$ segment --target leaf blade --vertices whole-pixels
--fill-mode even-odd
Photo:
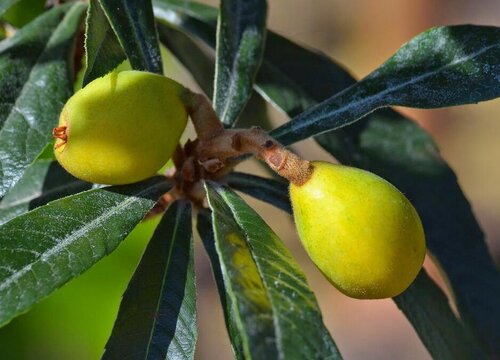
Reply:
[[[288,185],[284,182],[273,179],[264,178],[250,174],[233,172],[228,175],[227,181],[230,187],[243,192],[255,198],[269,203],[286,212],[291,213],[292,209],[288,195]]]
[[[191,212],[189,203],[175,202],[168,209],[157,228],[124,294],[112,333],[106,345],[103,359],[113,359],[129,357],[132,353],[135,358],[154,359],[193,359],[196,341],[196,309],[193,250],[191,227]]]
[[[72,49],[73,41],[86,6],[81,3],[76,3],[69,6],[60,6],[46,13],[22,29],[12,38],[0,43],[0,63],[1,82],[0,103],[5,104],[0,111],[0,198],[22,177],[27,167],[32,163],[50,140],[52,128],[56,125],[60,110],[71,92],[68,58]],[[30,43],[34,38],[37,43],[38,52],[32,51]],[[2,91],[11,86],[15,91]],[[48,29],[38,30],[47,24]]]
[[[217,287],[224,315],[226,327],[230,338],[230,342],[234,353],[237,360],[244,360],[243,345],[238,329],[235,317],[237,316],[233,310],[236,305],[234,303],[234,297],[230,295],[224,284],[224,280],[218,255],[216,250],[213,229],[211,212],[206,209],[198,213],[197,229],[210,260],[212,271]]]
[[[85,49],[86,67],[82,87],[97,78],[103,76],[116,67],[127,58],[126,56],[98,0],[90,0],[88,9],[86,22]]]
[[[165,45],[171,52],[187,69],[206,95],[211,98],[213,93],[214,75],[214,61],[213,56],[211,56],[204,51],[191,40],[188,35],[175,29],[164,25],[160,23],[158,26],[158,30],[161,43]]]
[[[458,25],[433,28],[419,35],[406,44],[380,67],[365,78],[345,90],[314,106],[270,133],[278,140],[287,145],[324,132],[340,128],[350,124],[379,108],[398,105],[422,108],[432,108],[474,103],[500,97],[500,32],[500,28],[487,26]]]
[[[337,359],[341,358],[334,342],[323,323],[319,309],[313,294],[309,289],[303,274],[284,245],[261,218],[233,192],[227,188],[206,183],[207,195],[213,214],[213,219],[215,239],[226,287],[237,299],[237,325],[241,336],[243,332],[243,348],[246,356],[257,358],[261,355],[285,358],[300,358]]]
[[[133,68],[137,70],[141,70],[161,74],[162,72],[162,64],[157,34],[155,28],[154,18],[152,9],[151,0],[138,1],[116,0],[99,0],[100,3],[105,13]]]
[[[7,10],[21,0],[1,0],[0,3],[0,16],[2,16]]]
[[[92,190],[55,201],[11,220],[0,227],[0,324],[4,324],[14,317],[25,311],[31,306],[71,279],[86,270],[102,257],[110,253],[126,236],[154,205],[159,197],[170,187],[163,177],[155,177],[140,183],[124,186],[118,186]],[[31,237],[25,237],[28,232]]]
[[[152,0],[155,17],[165,20],[168,22],[175,22],[178,24],[186,20],[194,19],[210,25],[211,27],[215,27],[217,22],[219,12],[217,8],[201,3],[193,1],[177,0]],[[216,39],[212,39],[214,45]],[[180,14],[181,18],[178,17]]]
[[[11,219],[52,201],[68,195],[72,195],[91,188],[92,184],[80,180],[75,178],[65,171],[57,162],[47,161],[37,161],[29,167],[19,181],[0,202],[0,225]]]
[[[463,325],[449,309],[449,303],[447,297],[425,272],[426,271],[422,269],[413,284],[404,292],[393,299],[397,306],[405,315],[410,320],[422,341],[434,359],[479,359],[487,357],[482,351],[469,337]],[[452,334],[454,336],[446,336]]]
[[[264,47],[265,35],[265,22],[267,11],[267,5],[265,0],[242,1],[238,0],[222,0],[218,23],[216,54],[216,63],[214,93],[213,101],[215,109],[221,120],[226,126],[230,126],[235,122],[251,95],[253,86],[253,81],[260,65]]]

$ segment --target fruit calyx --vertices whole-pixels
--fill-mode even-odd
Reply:
[[[53,128],[52,133],[52,134],[55,139],[60,139],[61,141],[57,144],[55,145],[55,149],[57,149],[66,144],[67,142],[68,137],[67,132],[67,126],[60,126]]]

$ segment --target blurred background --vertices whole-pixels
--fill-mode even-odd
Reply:
[[[269,3],[269,28],[301,44],[319,49],[346,66],[358,78],[366,76],[390,56],[403,44],[419,33],[435,25],[470,23],[500,26],[500,2],[496,0],[428,0],[412,1],[390,0],[308,0],[276,0]],[[100,358],[119,306],[120,298],[154,228],[156,219],[140,225],[114,253],[101,261],[89,271],[67,285],[0,330],[0,360],[53,359],[91,360]],[[444,157],[457,173],[462,188],[469,199],[487,237],[488,246],[496,261],[500,261],[500,153],[500,99],[479,104],[445,109],[431,110],[399,109],[427,129],[435,138]],[[301,247],[289,216],[265,204],[247,198],[274,230],[286,243],[303,267],[312,288],[316,293],[327,325],[346,359],[431,359],[411,327],[391,300],[364,301],[351,299],[339,293],[324,279],[307,257]],[[199,241],[196,241],[199,332],[197,359],[233,359],[208,259]],[[191,78],[175,60],[165,53],[165,70],[171,76],[195,88]],[[312,141],[305,141],[296,149],[310,159],[329,159]],[[250,163],[237,169],[241,171],[263,172],[258,165]],[[268,108],[275,125],[286,120],[277,111]],[[426,266],[436,280],[443,284],[435,268],[430,261],[426,261]]]

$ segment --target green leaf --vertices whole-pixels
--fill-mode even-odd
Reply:
[[[0,16],[2,16],[7,10],[21,0],[0,0]]]
[[[271,135],[284,144],[291,144],[326,131],[340,128],[356,121],[378,108],[397,105],[421,108],[433,108],[474,103],[495,98],[500,96],[500,28],[485,26],[459,25],[433,28],[419,35],[406,44],[378,69],[351,87],[300,114],[287,123],[271,132]]]
[[[197,229],[210,260],[214,278],[216,282],[221,303],[223,310],[226,326],[230,338],[233,351],[237,360],[241,360],[245,359],[243,352],[243,343],[236,322],[237,312],[232,309],[236,309],[236,298],[230,295],[225,286],[221,266],[215,245],[215,241],[211,216],[211,211],[204,209],[199,211],[197,221]]]
[[[14,1],[14,2],[7,0],[6,1],[0,0],[0,2],[6,3],[8,8],[4,14],[2,9],[4,5],[0,3],[0,19],[8,23],[14,27],[19,29],[35,19],[37,17],[41,15],[44,11],[46,0],[28,0]]]
[[[430,279],[423,269],[417,277],[413,284],[402,294],[393,299],[397,305],[414,326],[424,344],[430,353],[433,359],[447,360],[470,359],[484,359],[486,356],[474,342],[470,339],[463,325],[450,310],[448,299],[438,286]]]
[[[15,217],[34,209],[56,199],[78,193],[91,188],[92,184],[80,180],[75,178],[66,172],[57,162],[45,161],[37,161],[29,167],[19,181],[0,202],[0,225]]]
[[[261,218],[233,192],[227,188],[207,182],[206,187],[209,204],[213,212],[213,223],[215,238],[215,243],[228,296],[233,298],[230,303],[233,307],[236,325],[240,334],[245,358],[339,359],[340,355],[322,320],[320,311],[315,298],[308,286],[304,275],[289,252],[280,240]]]
[[[69,76],[72,64],[67,63],[72,56],[74,38],[79,30],[82,16],[85,10],[85,4],[75,3],[54,8],[20,30],[12,37],[0,43],[0,198],[22,177],[27,167],[32,163],[50,140],[52,128],[57,124],[60,110],[71,93],[72,80]]]
[[[90,0],[87,14],[86,25],[85,47],[86,51],[86,68],[83,80],[83,87],[93,80],[106,74],[115,68],[127,58],[98,0]]]
[[[189,22],[193,19],[197,20],[203,23],[209,24],[212,28],[216,26],[219,10],[211,6],[193,1],[179,0],[152,0],[155,17],[163,20],[169,23],[181,24],[185,21]],[[212,40],[215,45],[215,37]]]
[[[164,215],[153,236],[123,296],[116,322],[102,359],[122,359],[126,358],[143,359],[193,359],[197,337],[196,318],[196,300],[190,204],[180,201],[172,204]]]
[[[353,84],[355,80],[340,66],[333,66],[330,58],[314,49],[306,49],[273,32],[269,32],[263,62],[257,78],[256,87],[262,96],[291,117],[299,114],[316,104],[316,100],[323,100]]]
[[[164,177],[155,177],[140,183],[124,186],[116,186],[92,190],[55,201],[11,220],[0,226],[0,324],[4,324],[14,317],[26,311],[31,306],[73,278],[85,271],[103,257],[113,251],[154,205],[159,197],[168,190],[169,186]]]
[[[292,210],[288,193],[288,184],[282,181],[271,179],[244,173],[232,172],[227,178],[228,185],[235,189],[243,192],[258,199],[269,203],[291,214]]]
[[[54,148],[55,140],[54,138],[53,141],[48,142],[44,148],[37,157],[35,161],[35,162],[40,161],[54,161],[56,160],[54,152]]]
[[[259,68],[263,52],[265,40],[267,5],[265,0],[253,0],[249,1],[233,0],[222,0],[218,23],[216,54],[216,62],[214,95],[213,100],[215,109],[221,120],[225,125],[230,126],[235,122],[251,95],[255,76]]]
[[[132,66],[136,70],[142,70],[162,74],[162,66],[161,57],[152,9],[151,0],[136,1],[126,0],[99,0],[103,10],[108,18],[110,24],[118,38]]]
[[[185,34],[173,28],[158,23],[158,29],[160,40],[171,52],[187,69],[203,91],[208,97],[212,97],[213,92],[214,72],[214,61],[213,57],[203,50],[191,39]]]
[[[251,96],[244,108],[243,111],[233,126],[238,128],[242,128],[259,127],[267,131],[273,127],[268,111],[267,106],[267,102],[255,91],[253,91]],[[268,166],[261,162],[259,162],[263,169],[264,169],[273,176],[276,176],[276,174],[270,170]]]

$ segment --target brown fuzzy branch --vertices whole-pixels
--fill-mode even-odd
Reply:
[[[196,131],[198,138],[195,148],[195,158],[205,171],[211,174],[225,173],[239,162],[238,158],[244,155],[253,155],[263,160],[277,173],[297,185],[302,185],[311,177],[312,169],[309,161],[302,159],[269,136],[263,129],[256,127],[249,129],[225,129],[216,114],[208,100],[202,95],[187,90],[183,97],[187,109]]]

